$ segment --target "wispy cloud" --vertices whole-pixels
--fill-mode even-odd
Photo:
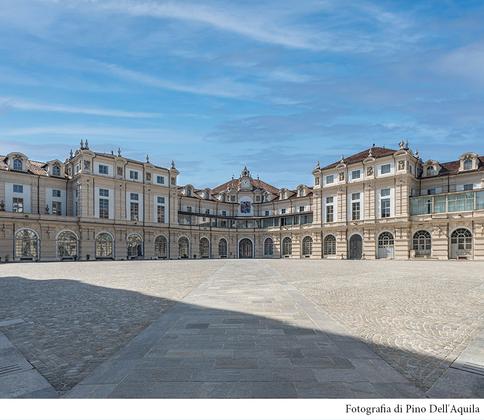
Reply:
[[[221,78],[211,81],[201,81],[197,84],[176,82],[169,80],[160,78],[141,72],[129,69],[115,64],[96,61],[91,61],[88,67],[91,70],[99,71],[124,80],[158,88],[179,92],[201,95],[230,98],[247,98],[256,96],[263,93],[263,88],[239,82],[226,78]]]
[[[72,106],[68,105],[46,103],[36,102],[19,98],[9,97],[0,97],[0,109],[6,110],[11,109],[15,109],[29,111],[52,112],[60,113],[81,114],[110,117],[129,118],[150,118],[159,117],[160,115],[156,113],[127,111],[114,109],[89,107]]]
[[[484,40],[479,43],[476,43],[463,47],[454,50],[442,57],[438,62],[436,66],[437,71],[449,74],[460,78],[465,82],[477,83],[484,86]]]

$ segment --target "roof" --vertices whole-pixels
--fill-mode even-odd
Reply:
[[[441,169],[437,175],[435,175],[436,177],[441,176],[454,175],[462,173],[484,172],[484,156],[478,156],[479,164],[477,170],[471,170],[463,172],[459,172],[460,166],[460,160],[450,161],[449,162],[439,163]],[[430,178],[429,176],[425,178]]]
[[[10,172],[23,173],[28,173],[41,176],[49,176],[47,168],[47,163],[38,161],[30,160],[29,158],[28,163],[27,172],[19,171],[12,171]],[[0,156],[0,170],[9,170],[6,162],[7,156]],[[60,177],[55,177],[58,178]]]
[[[362,162],[369,156],[371,150],[371,156],[375,158],[380,158],[392,155],[398,151],[394,149],[390,149],[383,147],[373,147],[344,158],[344,163],[348,165],[351,164]],[[320,169],[324,170],[334,168],[342,161],[340,160]]]
[[[111,159],[116,157],[118,156],[108,153],[98,152],[94,152],[96,156],[111,158]],[[127,161],[128,162],[143,165],[147,162],[144,162],[121,156],[121,158]],[[151,166],[152,166],[158,169],[168,170],[168,168],[159,166],[154,164],[150,162],[148,162]]]
[[[270,193],[278,195],[279,193],[279,189],[259,179],[253,179],[251,176],[250,179],[251,184],[254,188],[258,188],[264,190],[269,191]],[[234,179],[213,188],[211,191],[212,194],[216,194],[224,191],[230,188],[238,189],[240,185],[240,179]]]

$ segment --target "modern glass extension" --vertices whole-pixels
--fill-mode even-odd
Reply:
[[[438,195],[431,195],[415,197],[411,198],[410,205],[410,209],[411,215],[421,215],[437,213],[460,212],[480,210],[484,209],[484,191],[476,191],[470,192],[455,193],[449,193]]]

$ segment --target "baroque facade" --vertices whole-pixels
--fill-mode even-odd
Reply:
[[[178,186],[179,173],[173,162],[170,168],[156,166],[147,159],[144,163],[116,154],[95,153],[81,140],[81,146],[64,161],[36,162],[18,151],[0,157],[0,261],[39,261],[117,259],[279,258],[386,259],[484,259],[484,157],[474,153],[464,153],[455,161],[443,163],[433,160],[424,161],[402,141],[396,149],[375,146],[326,166],[317,165],[312,172],[313,186],[300,185],[294,190],[275,187],[251,175],[245,167],[239,177],[213,188],[198,189],[191,185]]]

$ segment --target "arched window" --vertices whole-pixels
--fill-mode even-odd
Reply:
[[[472,248],[472,233],[467,229],[463,228],[459,228],[454,231],[451,236],[451,258],[467,257],[471,254]]]
[[[114,240],[110,233],[105,232],[97,235],[96,239],[95,248],[96,258],[100,259],[107,258],[113,258],[113,250]]]
[[[18,171],[22,171],[23,169],[23,164],[21,159],[16,158],[16,159],[13,160],[13,169]]]
[[[312,249],[313,241],[312,237],[308,236],[305,236],[302,243],[302,252],[303,256],[310,256],[312,253]]]
[[[431,234],[427,231],[422,230],[416,232],[413,237],[413,248],[416,256],[431,256]]]
[[[264,255],[267,256],[273,256],[273,242],[272,238],[266,238],[264,242]]]
[[[222,258],[227,258],[228,252],[228,245],[226,240],[222,238],[223,239],[220,239],[218,246],[219,257]]]
[[[204,237],[203,236],[200,240],[199,244],[200,256],[202,258],[209,258],[210,256],[210,244],[208,239]]]
[[[184,259],[185,259],[189,258],[189,242],[187,238],[185,237],[181,237],[178,242],[179,254],[179,258]]]
[[[142,257],[143,255],[143,241],[140,235],[138,234],[130,234],[127,239],[127,253],[128,258],[135,258]]]
[[[466,159],[464,160],[463,169],[465,170],[469,170],[473,169],[473,163],[472,159]]]
[[[328,235],[324,238],[323,245],[323,254],[326,255],[336,255],[336,239],[334,235]]]
[[[167,240],[165,236],[161,235],[160,235],[155,238],[155,256],[158,258],[162,259],[167,258]]]
[[[282,255],[285,256],[290,256],[292,253],[292,242],[291,238],[287,237],[283,239],[282,246]]]
[[[379,235],[378,240],[378,258],[393,258],[394,252],[394,239],[393,235],[389,232],[384,232]]]
[[[22,229],[16,232],[15,239],[15,258],[22,260],[34,260],[38,259],[39,247],[39,239],[37,233],[32,230],[28,229]]]
[[[61,170],[59,166],[58,165],[54,165],[52,168],[52,172],[53,176],[60,176],[61,174]]]
[[[77,259],[78,255],[78,238],[73,232],[69,231],[64,231],[59,233],[57,237],[57,252],[58,258],[63,259],[69,259],[67,258]]]

